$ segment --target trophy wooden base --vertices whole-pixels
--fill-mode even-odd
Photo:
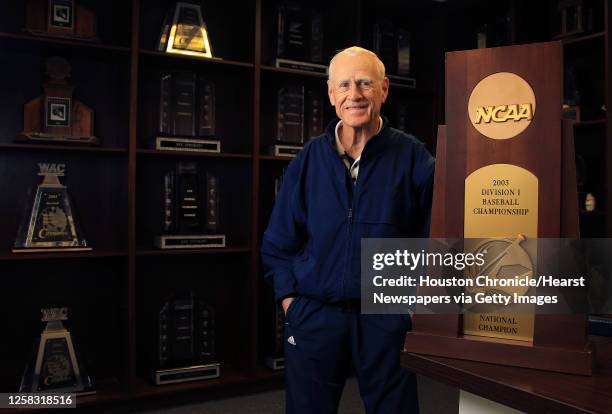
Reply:
[[[454,337],[412,331],[407,333],[404,350],[413,353],[476,361],[512,366],[583,375],[592,375],[593,365],[593,348],[589,343],[582,349],[576,349],[534,345],[528,342],[465,335]]]
[[[203,234],[205,235],[164,235],[156,237],[155,242],[155,247],[162,249],[187,249],[210,248],[221,248],[226,247],[226,239],[224,235]]]
[[[396,84],[413,89],[417,88],[416,87],[416,79],[414,78],[402,76],[392,75],[387,75],[388,78],[391,83]]]
[[[295,157],[299,151],[303,148],[303,146],[297,145],[276,144],[269,147],[269,154],[275,156],[291,157]]]
[[[72,252],[89,251],[93,251],[92,247],[29,247],[31,248],[23,247],[16,247],[11,250],[13,254],[14,253],[40,253],[63,252]]]
[[[276,58],[274,61],[274,66],[277,68],[291,69],[311,72],[324,74],[328,74],[328,66],[314,63],[298,61],[280,58]]]
[[[285,368],[285,361],[284,357],[266,357],[265,363],[267,367],[273,370],[284,370]]]
[[[35,30],[31,30],[25,29],[24,32],[33,36],[60,38],[65,39],[82,41],[94,43],[100,43],[100,39],[96,37],[92,37],[88,35],[71,34],[55,33],[45,31]]]
[[[49,143],[72,144],[87,145],[100,145],[98,138],[94,136],[64,136],[46,133],[36,132],[21,132],[14,141],[19,142],[41,143],[39,142]]]
[[[221,153],[221,144],[219,140],[191,138],[161,137],[156,137],[155,150],[174,151],[207,152],[217,153]]]
[[[216,378],[220,377],[220,363],[210,363],[212,364],[199,365],[177,368],[163,369],[152,371],[152,380],[156,385],[160,385],[208,379]]]

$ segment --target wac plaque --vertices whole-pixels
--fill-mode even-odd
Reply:
[[[88,245],[86,240],[82,237],[69,199],[67,187],[60,183],[59,178],[65,175],[66,168],[64,164],[39,163],[40,175],[44,177],[43,181],[37,188],[32,208],[27,221],[20,229],[12,251],[15,253],[30,252],[78,251],[93,250]]]
[[[20,387],[19,393],[58,392],[81,392],[91,388],[91,379],[84,373],[83,368],[79,363],[70,333],[63,325],[62,321],[67,320],[67,308],[41,309],[43,316],[42,321],[47,323],[46,327],[42,333],[37,343],[35,356],[26,368]]]

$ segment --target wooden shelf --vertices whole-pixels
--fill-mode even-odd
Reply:
[[[227,67],[244,68],[251,69],[255,66],[251,63],[215,58],[207,58],[187,55],[161,52],[152,50],[140,49],[140,55],[156,58],[172,60],[187,61],[215,65],[219,65],[219,67]]]
[[[77,408],[84,406],[123,400],[127,397],[127,393],[120,388],[119,381],[115,378],[107,379],[96,380],[94,384],[95,394],[82,396],[77,396]]]
[[[265,161],[290,161],[294,159],[296,157],[271,156],[273,155],[260,155],[259,158],[260,160]]]
[[[563,45],[572,45],[582,43],[587,41],[601,39],[601,40],[605,39],[605,31],[601,31],[603,32],[597,32],[582,36],[564,39],[562,41]]]
[[[135,388],[133,395],[136,398],[142,398],[154,396],[159,396],[197,390],[202,390],[222,386],[242,384],[248,382],[249,378],[243,374],[221,365],[221,376],[218,378],[173,384],[168,384],[161,386],[154,385],[144,378],[140,377],[137,378]]]
[[[60,252],[38,253],[34,252],[32,253],[16,253],[6,252],[0,253],[0,261],[36,260],[74,259],[87,258],[127,257],[127,251],[115,250],[94,250],[78,252]]]
[[[136,154],[145,155],[155,156],[176,157],[178,156],[183,157],[205,157],[237,159],[252,159],[252,154],[230,153],[225,153],[207,152],[185,151],[173,151],[149,149],[138,149]]]
[[[95,41],[74,39],[65,37],[58,37],[38,35],[34,35],[26,33],[20,33],[0,32],[0,39],[9,39],[44,44],[48,44],[80,48],[84,48],[119,53],[127,55],[130,51],[130,47],[125,47],[100,43]]]
[[[284,372],[273,371],[262,368],[258,368],[249,373],[243,372],[227,367],[221,364],[221,375],[219,378],[158,386],[154,385],[146,379],[141,377],[137,377],[133,397],[134,398],[143,398],[170,395],[174,395],[178,393],[184,393],[198,391],[213,390],[222,387],[227,387],[245,385],[269,381],[277,381],[284,378]]]
[[[95,384],[95,394],[81,396],[77,396],[76,403],[77,409],[86,406],[90,406],[121,401],[125,401],[130,395],[126,392],[121,390],[117,379],[108,379]],[[14,409],[10,409],[2,410],[2,412],[7,414],[18,413],[41,412],[40,408],[18,408]]]
[[[284,378],[284,371],[273,371],[263,367],[259,367],[248,373],[229,368],[221,365],[221,374],[219,378],[158,386],[151,383],[148,379],[141,377],[135,379],[134,391],[130,393],[121,389],[116,381],[107,381],[96,385],[96,394],[77,397],[77,408],[89,407],[112,403],[138,403],[138,400],[161,398],[171,395],[186,394],[196,392],[205,392],[234,387],[246,386],[254,384],[260,385],[264,383],[281,385]],[[37,409],[7,409],[7,413],[37,412]]]
[[[77,152],[90,153],[124,155],[128,154],[127,148],[118,148],[94,146],[83,146],[59,144],[49,143],[51,144],[7,143],[0,143],[0,150],[27,151],[39,151],[62,152]]]
[[[270,66],[261,66],[262,72],[277,73],[283,74],[287,74],[299,77],[307,77],[327,79],[328,75],[324,73],[313,72],[293,69],[285,68],[278,68]]]
[[[601,219],[605,218],[605,212],[604,212],[600,210],[593,211],[589,211],[583,210],[581,209],[579,213],[580,217],[587,217]]]
[[[574,127],[596,126],[605,126],[606,124],[606,119],[596,119],[594,120],[582,121],[574,123]]]
[[[410,86],[392,82],[391,81],[389,85],[390,89],[395,89],[405,91],[410,91],[416,93],[423,93],[422,91],[416,88],[410,87]]]
[[[214,248],[192,249],[164,249],[142,248],[138,248],[136,251],[136,255],[141,256],[152,256],[175,255],[186,255],[209,254],[220,254],[243,253],[251,253],[252,249],[248,247],[228,247],[224,248]]]

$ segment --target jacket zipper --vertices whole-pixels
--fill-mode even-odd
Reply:
[[[353,210],[351,205],[348,211],[347,217],[348,221],[347,230],[347,239],[346,246],[345,263],[345,267],[342,278],[341,283],[341,289],[342,299],[346,298],[346,293],[345,289],[346,281],[350,267],[350,252],[352,233],[352,220],[353,220],[352,216]]]
[[[351,260],[352,233],[353,219],[354,203],[357,186],[358,177],[354,185],[352,184],[352,179],[349,172],[349,184],[354,186],[350,190],[350,205],[347,214],[347,239],[345,261],[345,267],[342,278],[341,283],[341,289],[342,297],[346,300],[346,290],[345,292],[346,281],[351,265],[350,258]]]

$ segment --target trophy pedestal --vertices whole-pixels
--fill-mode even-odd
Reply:
[[[304,147],[299,145],[275,144],[269,147],[269,154],[273,156],[295,157],[299,151]]]
[[[33,36],[47,37],[58,38],[88,42],[95,43],[100,43],[100,39],[96,37],[92,37],[88,35],[68,34],[50,33],[46,31],[24,29],[24,32],[29,34]]]
[[[40,253],[63,252],[70,252],[89,251],[93,251],[92,247],[46,247],[18,248],[16,247],[11,250],[13,254],[14,253]]]
[[[21,132],[17,137],[15,141],[18,142],[31,142],[35,143],[42,142],[49,142],[70,144],[99,145],[99,141],[97,137],[93,136],[64,136],[39,132]]]
[[[152,372],[152,380],[156,385],[160,385],[208,379],[217,378],[220,376],[220,363],[210,363],[212,364],[198,365],[186,367],[163,369],[156,370]]]
[[[162,249],[186,249],[209,248],[222,248],[226,246],[225,235],[216,234],[203,234],[201,235],[163,235],[155,238],[155,247]]]
[[[280,58],[274,58],[274,67],[279,68],[299,70],[311,72],[324,74],[328,74],[328,66],[320,64],[313,63]]]
[[[273,370],[281,370],[285,369],[285,358],[283,357],[266,357],[265,363],[267,367]]]
[[[216,153],[221,153],[221,144],[219,140],[210,139],[188,138],[164,137],[156,137],[155,146],[155,150],[176,151],[209,152]]]
[[[391,83],[400,85],[413,89],[417,88],[416,87],[416,79],[414,78],[403,76],[391,75],[387,75],[388,78]]]

